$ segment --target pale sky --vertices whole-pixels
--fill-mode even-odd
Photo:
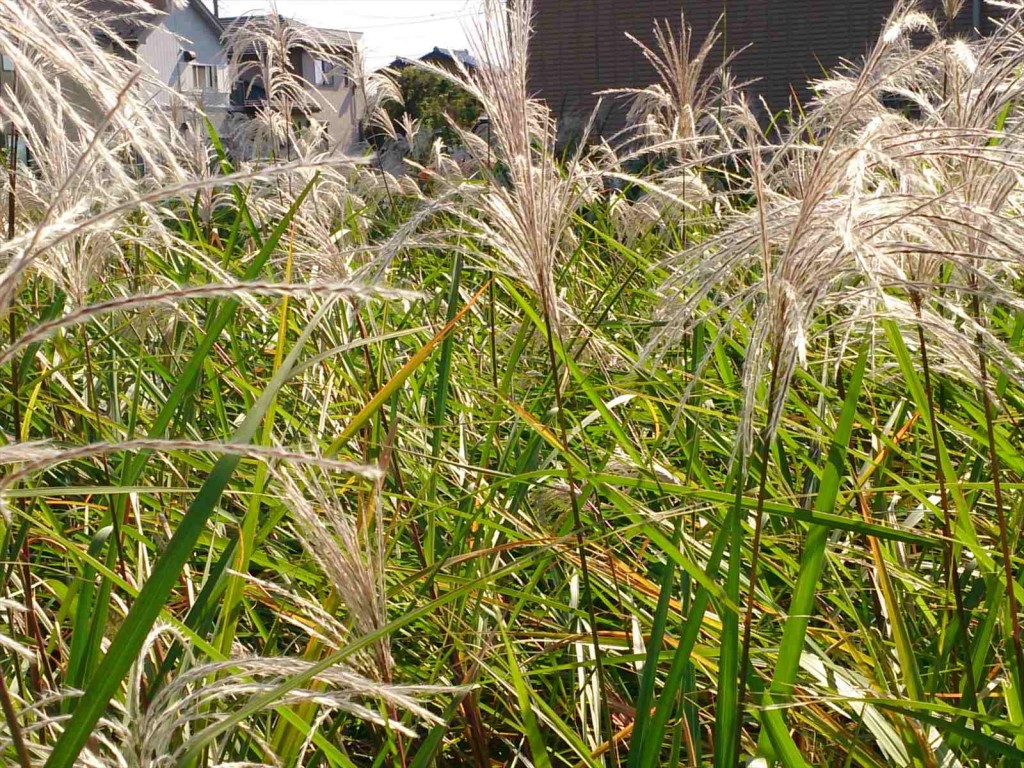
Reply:
[[[389,64],[398,56],[417,58],[437,46],[456,49],[468,47],[464,26],[481,18],[482,0],[276,0],[279,13],[310,24],[364,33],[368,64],[373,69]],[[263,12],[269,8],[272,0],[220,0],[220,15],[225,16],[239,15],[248,12]]]

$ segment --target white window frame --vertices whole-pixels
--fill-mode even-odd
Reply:
[[[193,91],[200,92],[215,92],[219,91],[219,77],[218,68],[214,65],[193,62],[191,66],[191,86]]]
[[[314,59],[314,85],[318,87],[329,88],[333,88],[337,87],[343,83],[344,71],[340,64],[321,59]]]
[[[0,54],[0,71],[5,72],[14,72],[14,64],[13,59],[5,55]]]

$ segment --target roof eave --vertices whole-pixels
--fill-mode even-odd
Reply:
[[[212,26],[214,30],[221,34],[225,32],[225,27],[218,17],[214,15],[210,9],[208,8],[203,0],[188,0],[188,5],[196,10],[205,21]]]

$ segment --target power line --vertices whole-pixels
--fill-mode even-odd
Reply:
[[[470,18],[484,15],[484,9],[466,12],[465,7],[470,2],[463,2],[463,10],[455,12],[440,12],[424,16],[412,17],[400,17],[394,21],[386,24],[373,24],[362,28],[386,28],[412,24],[454,20],[465,18]],[[294,0],[303,3],[338,3],[345,2],[345,0]],[[356,14],[359,18],[376,19],[390,19],[394,16],[384,16]],[[388,0],[374,0],[375,3],[390,1]],[[390,0],[400,2],[408,2],[408,0]],[[366,0],[358,0],[357,1],[365,4]]]
[[[432,18],[428,20],[406,20],[394,22],[389,24],[359,25],[360,30],[373,29],[389,29],[395,27],[419,24],[425,24],[438,21],[446,21],[477,17],[484,13],[459,14],[449,16]]]

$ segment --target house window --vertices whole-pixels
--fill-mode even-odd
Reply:
[[[14,64],[13,60],[6,56],[0,56],[0,98],[3,98],[4,89],[8,87],[13,88],[15,83]]]
[[[218,90],[218,80],[216,67],[210,65],[200,64],[192,64],[193,88],[198,91],[214,91]]]
[[[318,59],[314,61],[315,86],[331,88],[338,86],[340,66],[333,62]]]

